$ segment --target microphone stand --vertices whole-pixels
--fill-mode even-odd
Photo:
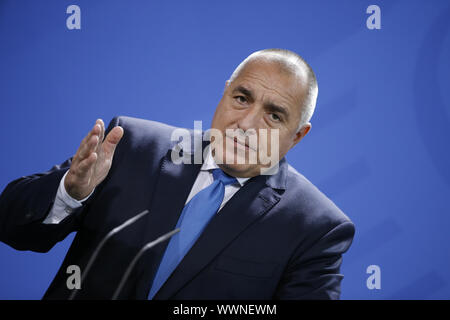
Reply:
[[[100,251],[103,247],[106,242],[113,236],[128,226],[132,224],[150,212],[147,210],[145,210],[140,213],[124,222],[110,231],[101,241],[97,246],[90,258],[81,277],[80,283],[82,284],[87,275],[91,268]],[[69,295],[69,300],[74,300],[78,293],[80,289],[76,289],[72,291],[70,297]]]
[[[155,240],[146,244],[140,250],[135,256],[127,268],[112,298],[112,300],[116,300],[120,293],[133,268],[142,255],[148,250],[152,248],[158,244],[167,240],[180,231],[179,227],[176,229],[171,231],[161,236]]]

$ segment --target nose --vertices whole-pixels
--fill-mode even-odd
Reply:
[[[238,122],[238,127],[244,131],[245,132],[251,129],[256,130],[257,130],[261,117],[261,116],[258,111],[257,108],[249,108],[246,113],[244,113]]]

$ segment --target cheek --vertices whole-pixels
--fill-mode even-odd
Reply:
[[[218,109],[216,113],[217,123],[220,123],[222,126],[222,128],[229,127],[233,127],[232,124],[238,120],[240,116],[239,112],[236,110],[232,108],[228,107],[224,105],[219,109]]]
[[[282,154],[284,156],[292,147],[293,137],[290,135],[289,135],[284,138],[285,139],[280,141],[280,154]]]
[[[276,151],[278,150],[280,157],[284,156],[289,150],[291,145],[290,142],[291,136],[286,133],[285,131],[279,129],[278,134],[278,138],[277,138],[275,133],[273,141],[275,145],[272,143],[272,139],[269,140],[269,142],[271,150]]]
[[[212,127],[219,129],[221,128],[221,126],[222,120],[224,116],[224,108],[222,104],[219,104],[216,109],[214,115],[212,122]]]

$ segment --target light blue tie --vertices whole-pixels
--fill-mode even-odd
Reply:
[[[172,237],[165,252],[155,277],[147,299],[152,299],[156,293],[168,278],[198,238],[201,233],[214,214],[218,211],[223,200],[226,185],[236,183],[237,179],[226,174],[220,169],[213,169],[214,182],[206,188],[197,193],[184,207],[177,224],[176,228],[180,228],[180,231]]]

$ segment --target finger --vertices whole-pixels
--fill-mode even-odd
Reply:
[[[105,129],[105,125],[102,119],[97,119],[96,124],[100,125],[99,140],[101,142],[103,141],[104,137]]]
[[[117,145],[120,141],[123,136],[124,132],[123,128],[119,126],[115,126],[109,133],[106,137],[102,145],[102,149],[107,159],[108,158],[112,158],[114,152]]]
[[[86,158],[93,152],[94,152],[98,144],[99,140],[99,139],[98,135],[92,135],[89,140],[84,143],[78,155],[78,160],[82,161],[82,160]]]
[[[100,149],[102,143],[104,139],[105,130],[105,126],[103,120],[101,119],[96,120],[98,121],[97,123],[101,126],[101,130],[100,131],[98,143],[96,147],[96,148],[97,153]]]
[[[97,118],[96,122],[92,128],[84,138],[81,143],[80,146],[84,144],[87,140],[89,140],[92,135],[99,135],[99,134],[101,131],[101,124],[100,124],[98,119]]]
[[[89,149],[89,143],[91,143],[92,136],[98,136],[101,132],[101,124],[98,119],[95,124],[88,134],[85,137],[80,144],[80,145],[74,158],[75,162],[78,160],[78,156],[79,157],[83,158],[79,160],[81,160],[86,157],[87,151],[88,147]]]
[[[77,168],[74,173],[77,178],[81,180],[86,178],[90,176],[90,171],[93,167],[95,163],[97,160],[97,153],[93,152],[85,159],[80,162]]]

